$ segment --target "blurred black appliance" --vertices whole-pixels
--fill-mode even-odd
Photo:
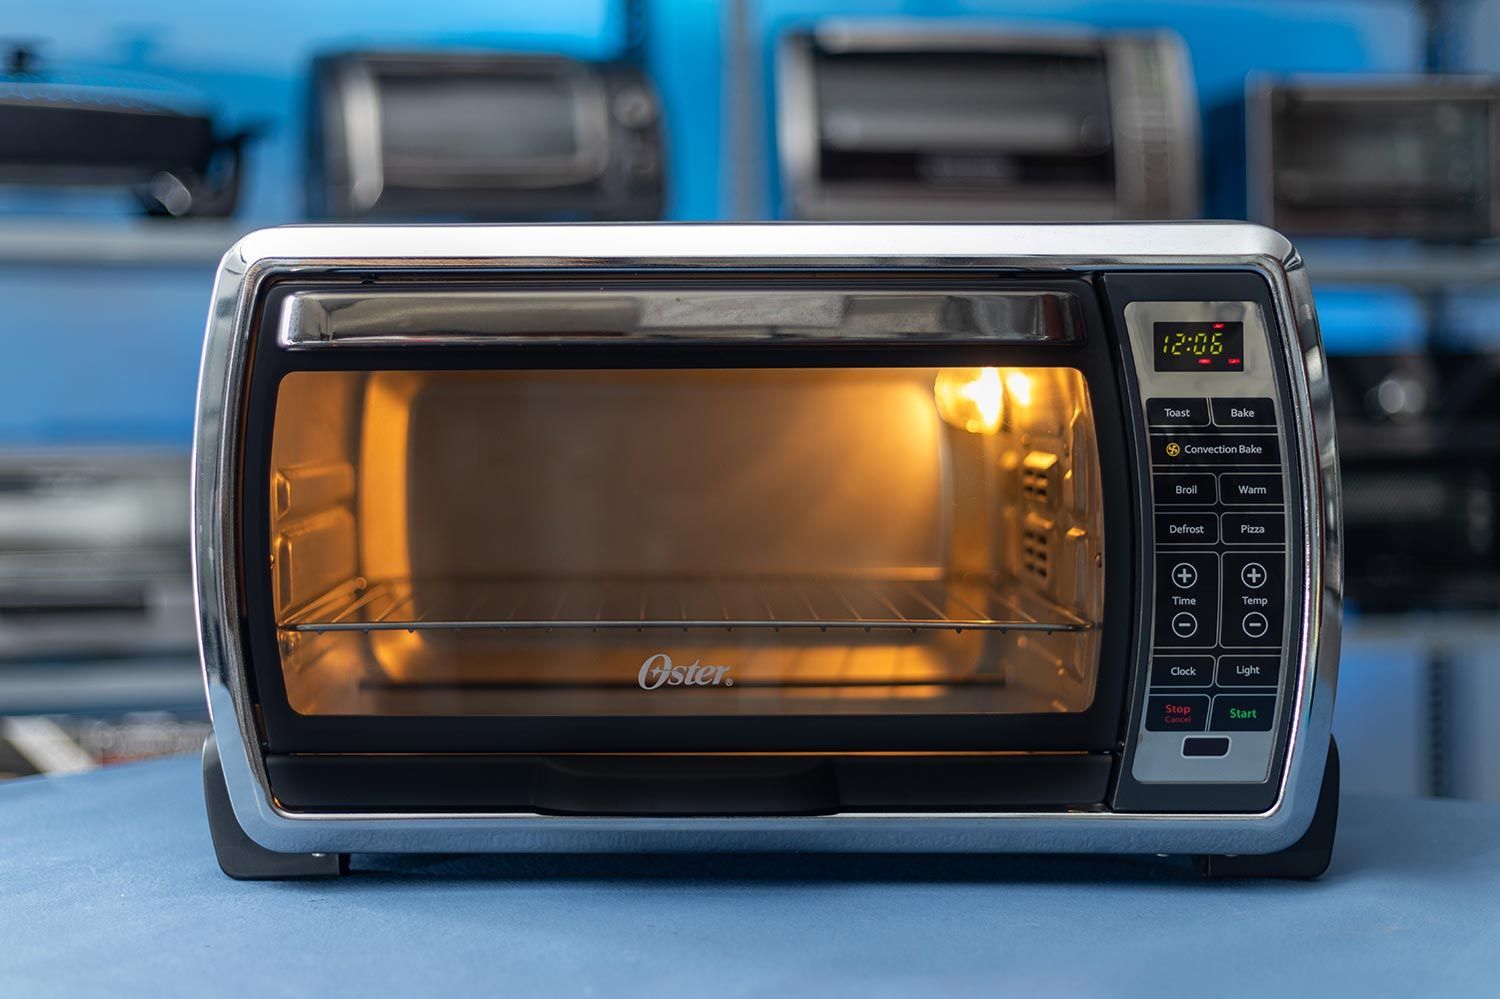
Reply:
[[[0,659],[43,659],[187,652],[196,640],[188,546],[188,458],[186,454],[135,450],[98,451],[58,449],[41,451],[10,450],[0,455]]]
[[[16,47],[7,54],[4,72],[0,74],[0,183],[47,187],[99,187],[128,189],[152,215],[224,217],[234,212],[243,168],[243,148],[249,132],[219,135],[212,117],[198,97],[157,79],[134,75],[54,73],[40,69],[30,48]]]
[[[987,220],[1093,220],[1194,217],[1200,209],[1197,108],[1191,70],[1179,39],[1171,33],[1041,33],[960,22],[936,29],[930,21],[832,21],[783,37],[778,65],[778,140],[785,216],[814,219]]]
[[[1251,217],[1280,230],[1297,234],[1471,240],[1500,234],[1500,81],[1485,78],[1428,77],[1390,82],[1313,78],[1251,84],[1246,98]]]
[[[1361,609],[1379,611],[1500,607],[1500,543],[1496,543],[1500,478],[1500,354],[1435,353],[1397,355],[1328,355],[1340,444],[1344,502],[1346,594]]]
[[[650,220],[662,215],[665,166],[658,96],[642,68],[632,63],[589,63],[559,56],[480,53],[370,51],[335,54],[318,58],[313,65],[309,142],[308,209],[314,218],[504,221],[511,220]]]

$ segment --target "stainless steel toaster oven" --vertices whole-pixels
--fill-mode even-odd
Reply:
[[[215,735],[205,748],[205,793],[221,867],[239,878],[338,874],[351,853],[624,850],[1087,851],[1193,854],[1207,873],[1317,875],[1328,862],[1338,785],[1330,734],[1340,622],[1339,491],[1326,371],[1307,276],[1293,247],[1267,228],[1219,223],[1111,225],[665,225],[281,228],[247,235],[221,263],[204,348],[195,449],[195,569],[202,654]]]

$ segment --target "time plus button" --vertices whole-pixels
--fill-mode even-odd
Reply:
[[[1155,642],[1158,647],[1179,648],[1213,648],[1218,631],[1219,593],[1219,556],[1210,552],[1162,552],[1158,557],[1155,590]]]

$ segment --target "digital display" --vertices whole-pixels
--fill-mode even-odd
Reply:
[[[1214,372],[1240,372],[1244,370],[1244,327],[1242,322],[1158,322],[1153,325],[1155,370],[1165,372],[1209,371]]]

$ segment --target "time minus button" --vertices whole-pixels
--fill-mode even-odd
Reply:
[[[1218,516],[1211,513],[1163,513],[1155,516],[1155,531],[1157,544],[1211,544],[1218,541]]]

